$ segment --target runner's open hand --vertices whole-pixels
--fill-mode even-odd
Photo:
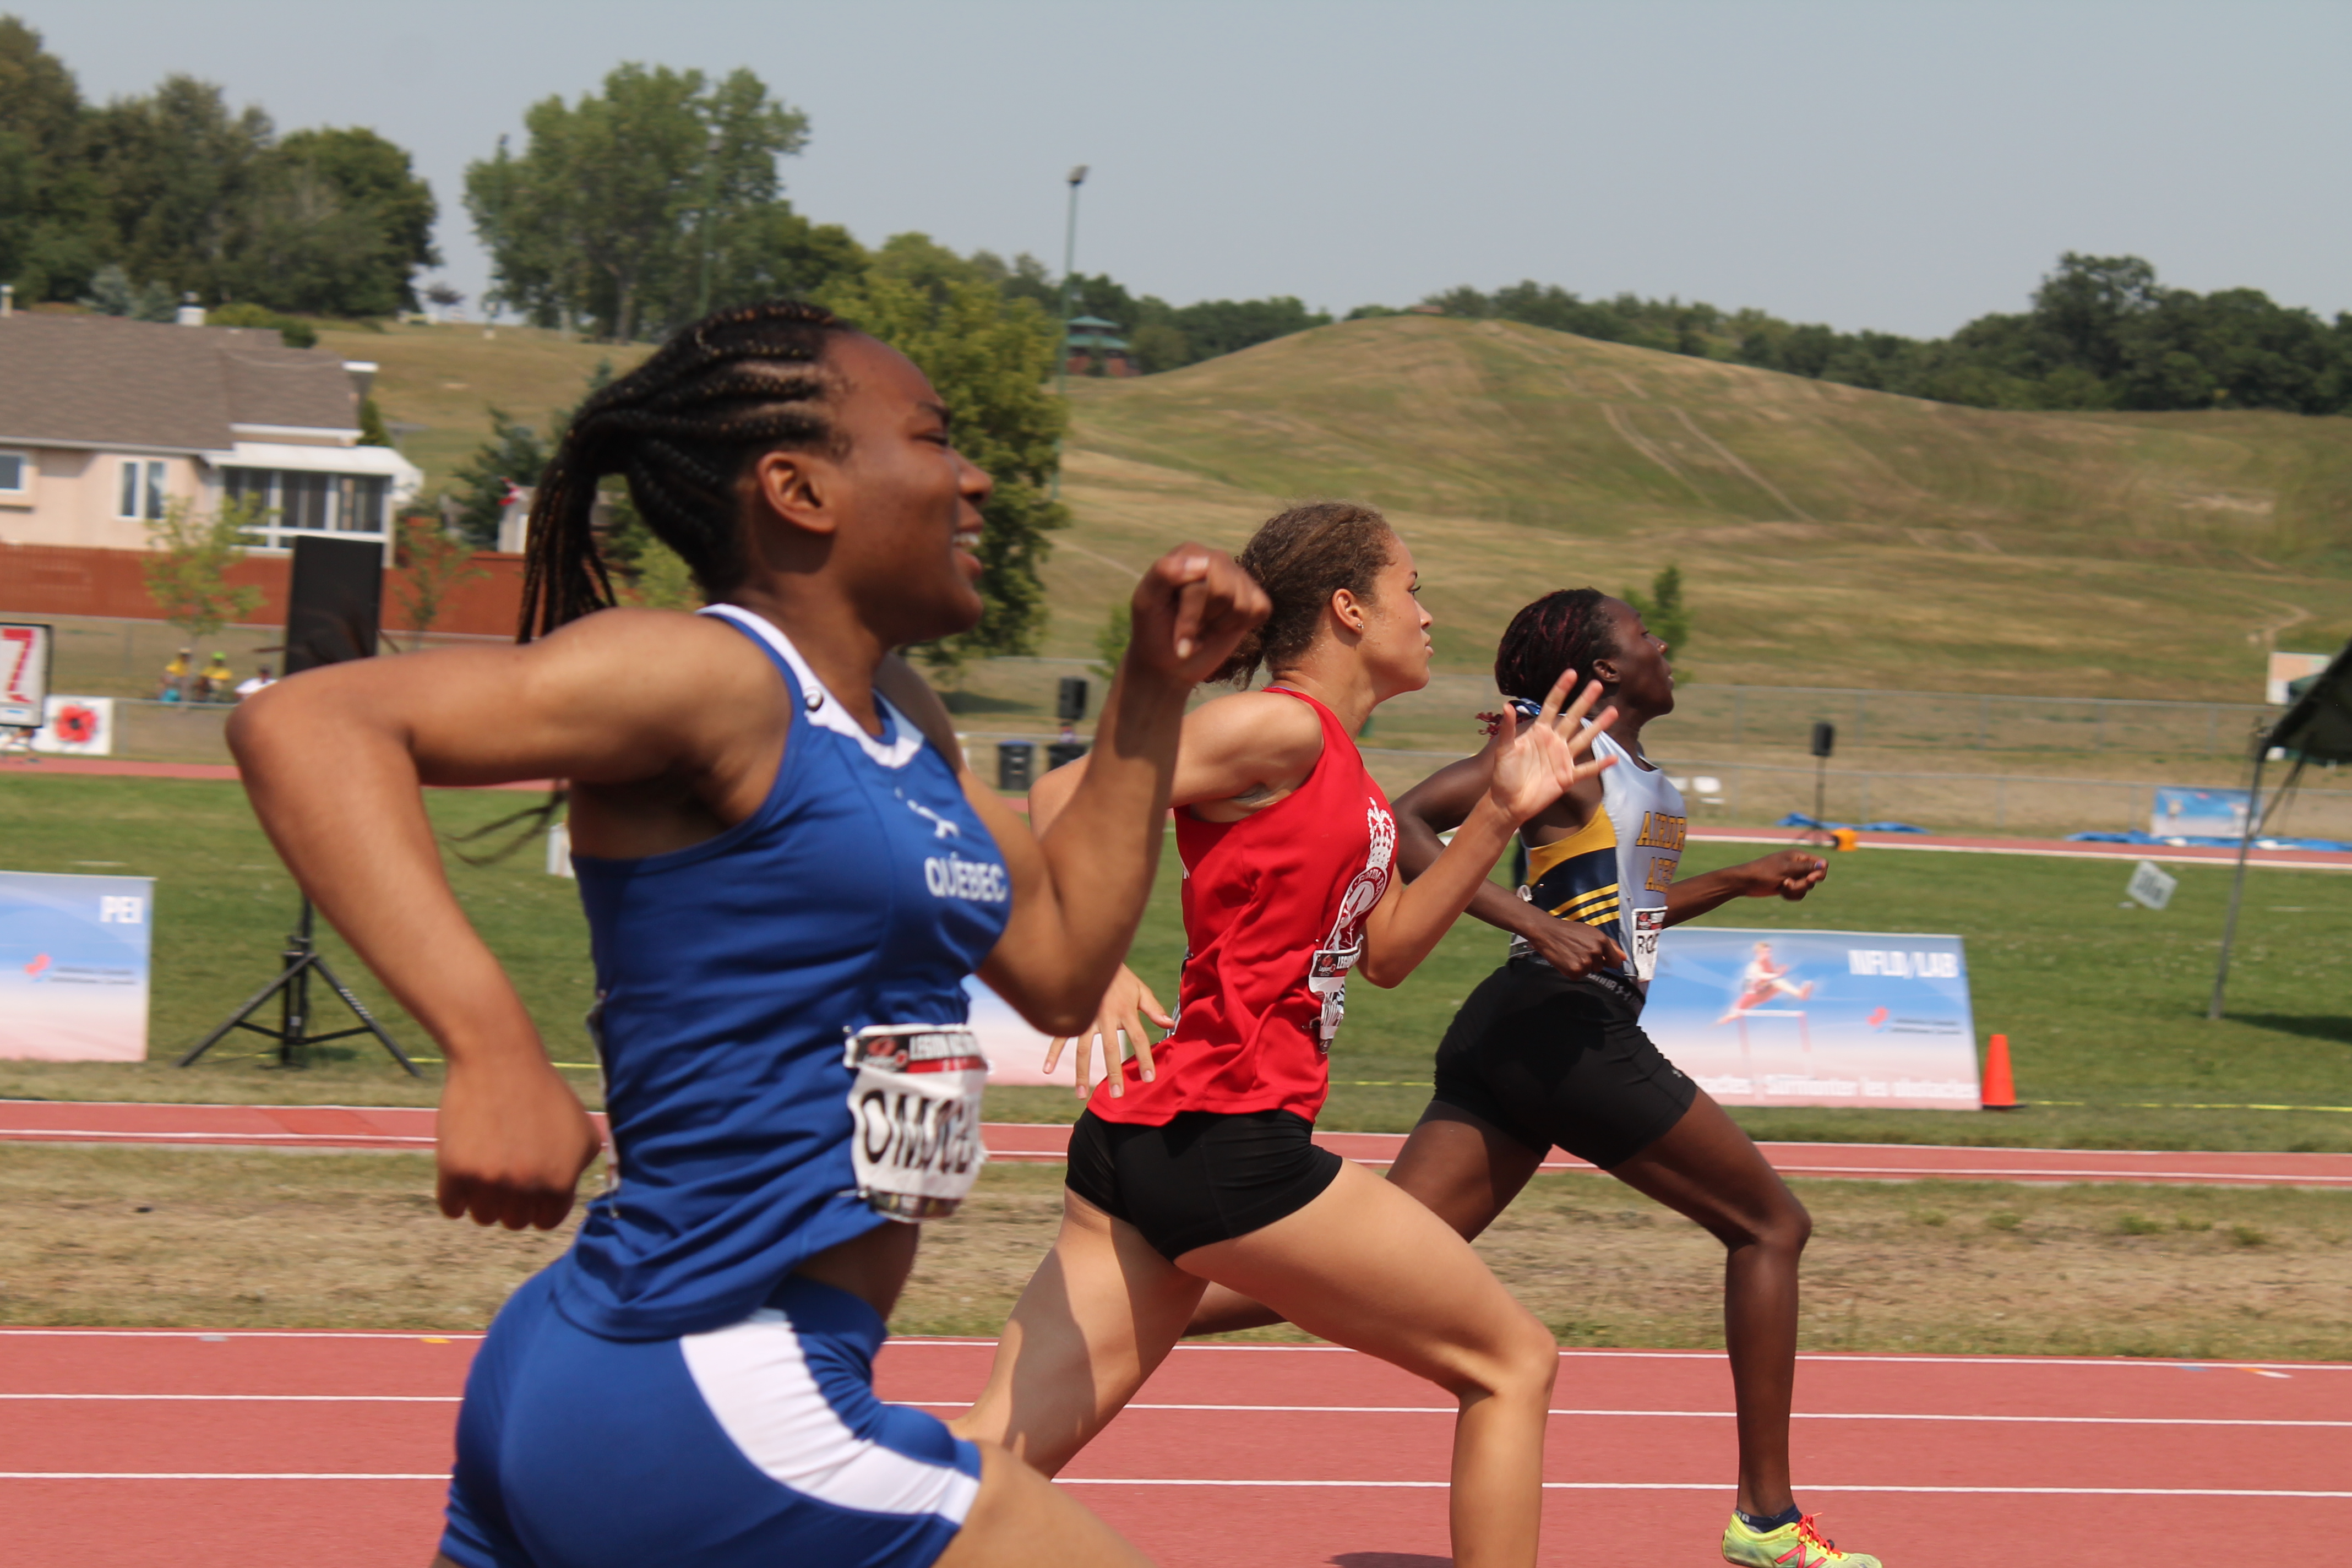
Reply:
[[[1075,1045],[1075,1089],[1080,1100],[1090,1098],[1093,1053],[1098,1040],[1113,1098],[1123,1097],[1124,1082],[1118,1042],[1123,1032],[1137,1058],[1142,1080],[1148,1082],[1156,1077],[1150,1037],[1142,1020],[1147,1016],[1164,1030],[1173,1029],[1175,1019],[1168,1015],[1148,985],[1122,963],[1105,995],[1092,1026],[1081,1036],[1052,1038],[1048,1046],[1043,1069],[1049,1076],[1055,1071],[1066,1046]]]
[[[1127,658],[1130,663],[1188,684],[1204,680],[1270,613],[1271,602],[1260,585],[1225,552],[1187,542],[1164,554],[1145,573],[1131,600],[1132,630]]]
[[[519,1050],[466,1066],[451,1061],[436,1121],[437,1199],[443,1213],[452,1218],[469,1215],[479,1225],[551,1229],[561,1225],[572,1208],[580,1175],[602,1148],[602,1138],[568,1084],[555,1072],[535,1043],[528,1058]]]
[[[1614,759],[1590,760],[1594,736],[1614,721],[1615,708],[1607,709],[1589,727],[1582,722],[1603,694],[1600,682],[1592,682],[1563,710],[1576,674],[1567,669],[1553,685],[1537,717],[1521,725],[1516,710],[1507,704],[1485,754],[1491,758],[1489,796],[1516,826],[1549,806],[1578,781],[1593,776],[1613,764]]]

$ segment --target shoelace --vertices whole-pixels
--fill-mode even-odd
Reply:
[[[1846,1555],[1836,1548],[1833,1542],[1820,1532],[1813,1523],[1818,1515],[1805,1513],[1797,1523],[1798,1545],[1775,1561],[1783,1563],[1792,1563],[1792,1568],[1814,1568],[1815,1564],[1845,1559]],[[1808,1544],[1820,1549],[1822,1556],[1808,1558],[1804,1553]]]

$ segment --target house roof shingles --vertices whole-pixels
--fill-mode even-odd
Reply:
[[[358,425],[356,388],[340,356],[327,352],[284,348],[274,331],[135,322],[107,317],[20,313],[0,319],[0,444],[111,446],[193,452],[226,450],[236,443],[232,426],[244,425],[349,431]]]

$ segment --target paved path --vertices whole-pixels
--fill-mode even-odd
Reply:
[[[1932,1145],[1769,1142],[1760,1145],[1777,1169],[1792,1177],[1908,1181],[1939,1179],[2042,1183],[2142,1183],[2235,1186],[2276,1185],[2352,1188],[2352,1154],[2267,1152],[2095,1151]],[[423,1152],[432,1147],[436,1112],[426,1108],[215,1105],[0,1100],[0,1141],[99,1144]],[[988,1123],[982,1131],[992,1159],[1023,1163],[1058,1163],[1064,1156],[1069,1130],[1059,1124]],[[1359,1163],[1386,1166],[1403,1144],[1402,1134],[1318,1132],[1318,1142]],[[1589,1172],[1592,1167],[1556,1151],[1544,1170]]]

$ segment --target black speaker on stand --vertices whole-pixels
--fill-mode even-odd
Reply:
[[[1818,721],[1811,727],[1811,752],[1816,762],[1816,797],[1813,819],[1815,826],[1801,835],[1799,842],[1833,845],[1837,842],[1834,831],[1825,825],[1825,777],[1827,763],[1834,752],[1835,726],[1827,721]]]
[[[226,1021],[177,1060],[177,1067],[190,1067],[234,1029],[244,1029],[278,1041],[278,1067],[289,1069],[306,1068],[308,1049],[314,1045],[370,1033],[412,1078],[422,1074],[352,991],[332,972],[315,947],[313,907],[305,896],[281,953],[282,970]],[[289,678],[311,668],[374,655],[378,637],[383,567],[383,546],[374,541],[304,535],[295,539],[283,666]],[[359,1026],[320,1034],[312,1029],[309,978],[314,971],[360,1021]],[[277,1027],[249,1021],[275,995],[280,1002]]]

